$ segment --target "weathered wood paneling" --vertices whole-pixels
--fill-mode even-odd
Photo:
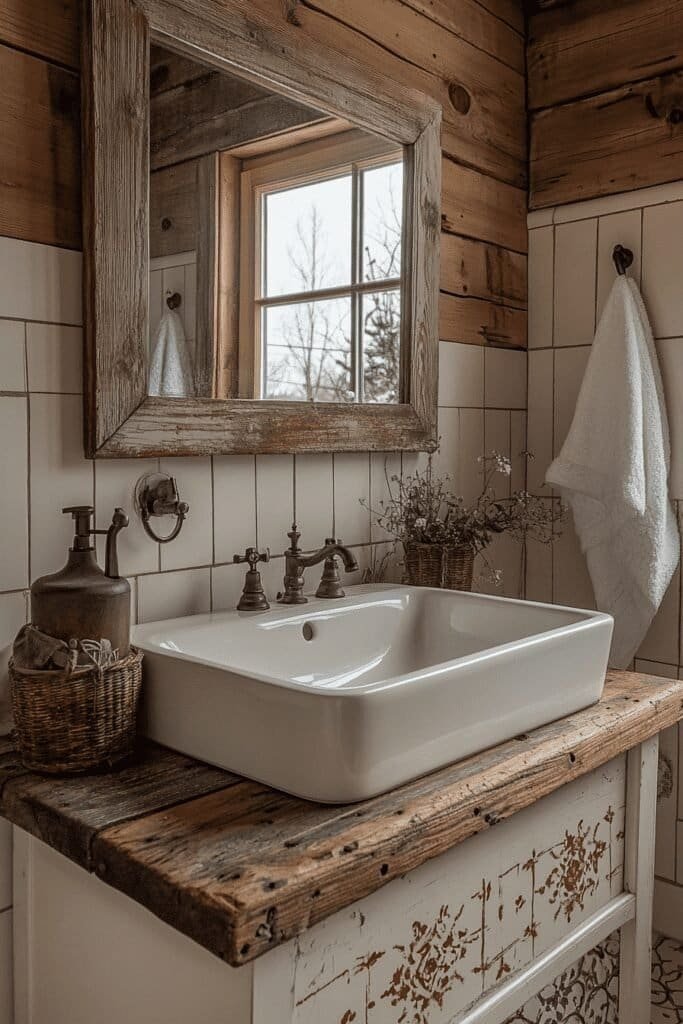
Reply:
[[[58,243],[69,248],[81,248],[80,150],[79,133],[79,81],[74,73],[8,47],[0,45],[0,80],[2,84],[2,96],[0,100],[0,135],[2,139],[0,161],[0,235],[47,243]]]
[[[566,5],[541,13],[530,20],[528,59],[530,109],[555,106],[581,97],[602,93],[626,83],[637,82],[683,67],[683,14],[679,0],[575,0]]]
[[[122,787],[116,776],[64,779],[57,784],[17,768],[17,759],[0,744],[0,812],[68,856],[235,966],[254,958],[470,838],[493,827],[677,722],[681,715],[682,682],[624,672],[610,672],[600,703],[363,803],[340,807],[313,804],[203,766],[188,770],[188,759],[167,751],[161,764],[157,747],[144,747],[137,765],[130,767]]]
[[[439,336],[441,340],[471,344],[506,346],[520,348],[526,347],[527,314],[525,309],[518,309],[502,305],[483,299],[442,294],[440,304]]]
[[[548,4],[530,19],[528,58],[528,91],[531,110],[530,207],[536,208],[582,200],[680,179],[683,173],[683,14],[678,0],[571,0],[561,4]]]
[[[73,68],[79,67],[79,0],[2,0],[0,7],[0,43],[7,43],[27,52]]]
[[[626,86],[589,98],[540,112],[534,118],[531,140],[532,208],[555,205],[678,180],[683,176],[683,71],[670,75]]]
[[[342,0],[295,1],[284,6],[279,0],[225,0],[225,4],[266,26],[286,21],[305,48],[307,38],[318,38],[359,63],[437,98],[445,111],[441,146],[449,158],[444,165],[444,227],[469,238],[523,253],[526,249],[525,205],[526,155],[523,64],[524,24],[521,0]],[[78,150],[77,80],[46,61],[78,66],[78,0],[7,0],[0,14],[0,41],[41,55],[45,61],[0,48],[0,65],[6,89],[0,105],[4,139],[0,193],[0,234],[58,245],[80,247],[80,184]],[[483,289],[487,247],[468,246],[453,254],[453,242],[445,240],[442,278],[445,291],[523,306],[525,286],[518,281],[509,296],[506,282]],[[451,257],[460,261],[457,267],[447,265]],[[163,76],[153,57],[152,68]],[[163,87],[174,85],[167,75]],[[459,334],[471,336],[465,325]],[[514,274],[525,273],[519,264]]]
[[[471,296],[517,307],[525,307],[527,302],[527,261],[524,255],[493,245],[449,233],[441,232],[441,288],[443,292],[464,296]]]

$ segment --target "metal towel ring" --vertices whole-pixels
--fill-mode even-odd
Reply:
[[[145,531],[152,540],[163,544],[168,543],[177,537],[189,512],[189,503],[180,500],[175,479],[168,475],[155,473],[143,477],[138,481],[135,491],[135,505]],[[158,536],[149,524],[152,516],[174,515],[177,521],[168,536]]]

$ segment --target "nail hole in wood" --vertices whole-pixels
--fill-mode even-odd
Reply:
[[[572,752],[570,752],[569,757],[569,759],[572,764],[576,762],[576,755]]]
[[[240,952],[241,957],[245,957],[248,953],[250,949],[250,944],[246,944],[241,947]]]
[[[386,876],[389,870],[389,865],[385,863],[381,865],[380,870],[380,875],[382,876]]]

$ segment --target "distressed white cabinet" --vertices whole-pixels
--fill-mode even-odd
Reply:
[[[15,878],[16,1024],[186,1024],[190,1019],[206,1024],[523,1024],[554,1024],[559,999],[586,1024],[641,1024],[648,1019],[650,946],[657,742],[654,738],[373,893],[243,967],[232,969],[134,903],[35,839],[18,830]]]

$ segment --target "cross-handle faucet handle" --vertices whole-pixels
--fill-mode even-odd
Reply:
[[[270,559],[270,551],[267,547],[264,552],[259,552],[256,547],[248,547],[243,555],[234,554],[233,559],[233,563],[239,564],[248,562],[250,571],[254,572],[259,562],[267,563]]]

